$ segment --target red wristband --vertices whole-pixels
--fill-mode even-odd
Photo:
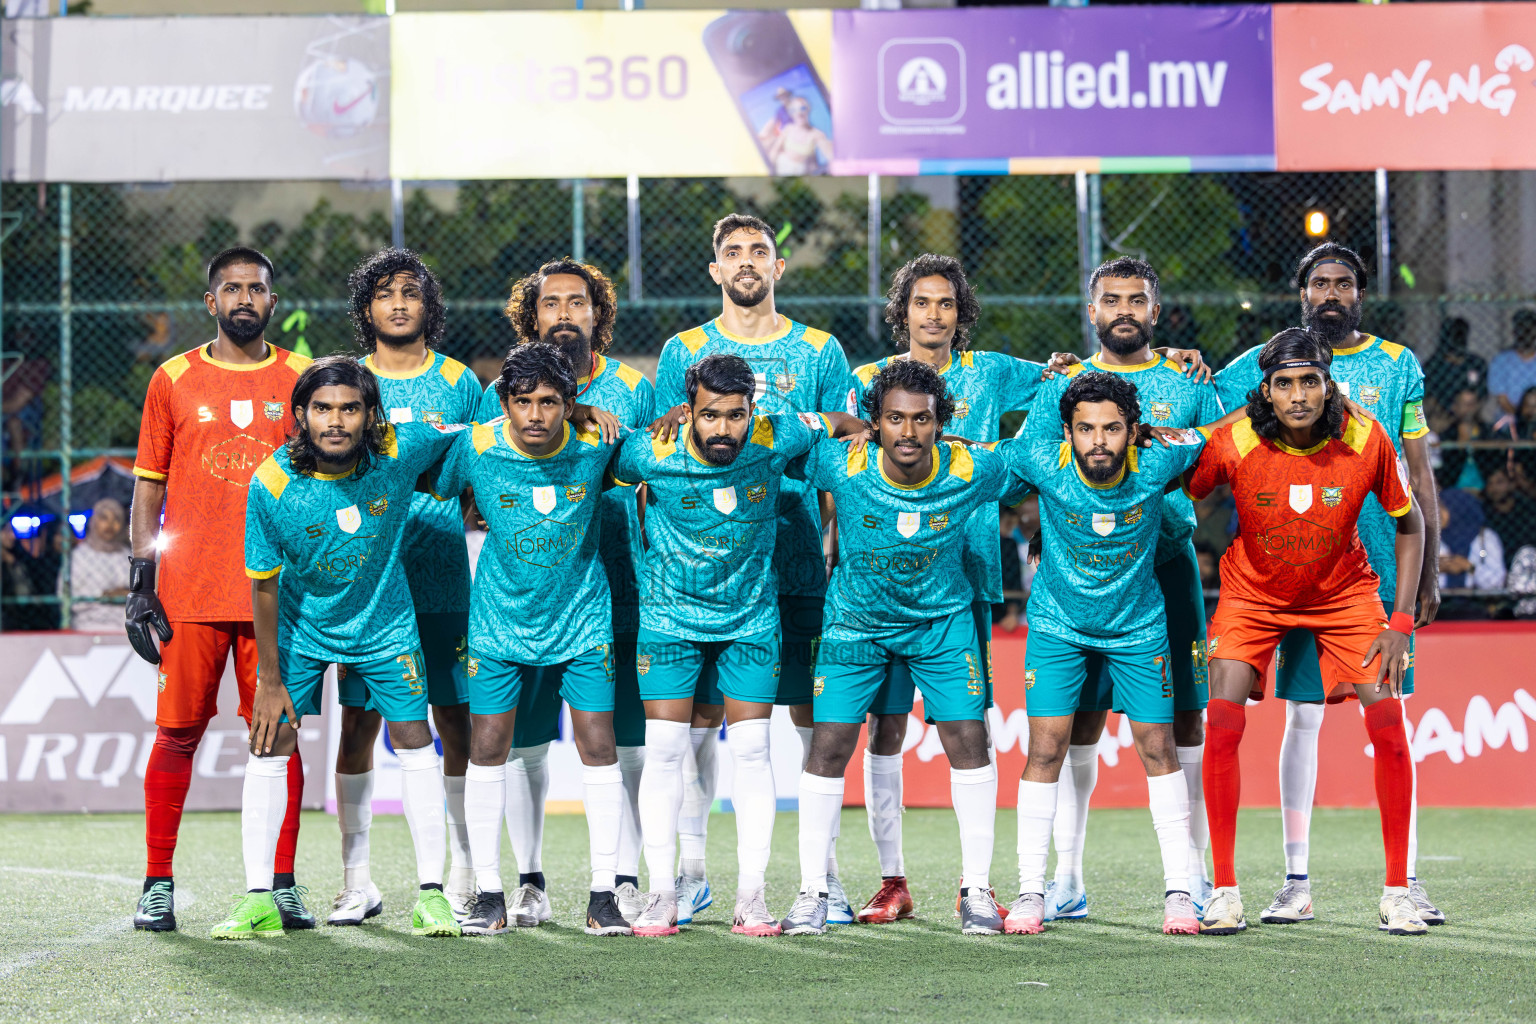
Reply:
[[[1411,615],[1401,612],[1394,612],[1389,616],[1388,628],[1401,633],[1411,635],[1414,628],[1414,621]]]

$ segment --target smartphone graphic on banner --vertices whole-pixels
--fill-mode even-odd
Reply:
[[[757,12],[730,12],[707,25],[702,39],[770,173],[779,176],[828,174],[832,158],[832,116],[827,92],[787,14],[781,11]]]

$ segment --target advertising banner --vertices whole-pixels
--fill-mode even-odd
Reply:
[[[1396,170],[1512,169],[1536,167],[1536,3],[1426,3],[1389,6],[1287,4],[1274,7],[1277,152],[1278,170],[1364,170],[1382,167]]]
[[[831,19],[829,12],[638,11],[634,12],[500,12],[400,14],[393,21],[392,167],[395,176],[408,179],[669,176],[807,175],[828,173],[835,152],[830,101]]]
[[[0,812],[75,812],[142,811],[143,781],[154,739],[159,670],[136,656],[121,633],[106,635],[67,633],[9,633],[0,639]],[[185,804],[188,810],[239,810],[247,757],[247,728],[237,714],[238,696],[231,663],[219,685],[218,714],[208,726],[194,759],[194,779]],[[332,762],[327,760],[327,714],[322,703],[322,714],[302,720],[299,738],[305,764],[305,805],[322,807]]]
[[[1536,664],[1531,657],[1536,631],[1529,623],[1479,623],[1445,622],[1421,632],[1416,639],[1416,695],[1405,701],[1421,806],[1536,807],[1536,754],[1530,746],[1536,729]],[[1376,802],[1370,748],[1359,704],[1353,701],[1328,708],[1320,735],[1317,807],[1374,807]],[[1027,694],[1023,677],[1025,634],[994,631],[995,707],[990,716],[998,755],[1001,805],[1013,807],[1028,745]],[[1284,703],[1270,698],[1249,707],[1241,754],[1243,806],[1279,806],[1277,759],[1285,720]],[[1146,773],[1133,747],[1128,720],[1112,714],[1099,745],[1100,773],[1092,804],[1097,807],[1147,807]],[[906,806],[950,807],[948,766],[935,728],[922,724],[920,708],[910,719],[904,765]],[[861,755],[856,754],[847,777],[846,803],[863,804]]]
[[[1057,173],[1078,169],[1093,171],[1270,170],[1274,164],[1270,14],[1267,7],[1170,7],[1069,9],[1009,8],[835,12],[833,104],[836,173]]]
[[[360,17],[187,17],[179,18],[77,18],[6,20],[3,30],[3,116],[0,120],[0,173],[6,181],[147,182],[192,180],[381,179],[388,178],[388,19]]]

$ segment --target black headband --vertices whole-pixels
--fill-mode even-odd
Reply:
[[[1263,375],[1267,380],[1275,371],[1305,367],[1314,367],[1323,372],[1324,376],[1328,376],[1329,365],[1316,360],[1289,360],[1279,362],[1263,370]]]
[[[1303,280],[1303,286],[1305,282],[1305,278],[1310,276],[1311,271],[1322,265],[1330,264],[1336,264],[1346,267],[1356,279],[1357,286],[1361,285],[1361,272],[1353,265],[1344,259],[1329,256],[1321,258],[1308,265]]]

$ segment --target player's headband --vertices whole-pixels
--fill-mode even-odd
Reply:
[[[1307,269],[1307,276],[1309,277],[1312,270],[1324,265],[1335,264],[1343,266],[1349,270],[1359,284],[1359,274],[1355,267],[1346,261],[1342,259],[1334,257],[1325,257],[1314,262]]]
[[[1267,379],[1277,371],[1307,367],[1314,367],[1321,371],[1325,377],[1328,376],[1329,365],[1315,360],[1290,360],[1277,363],[1264,370],[1264,377]]]

